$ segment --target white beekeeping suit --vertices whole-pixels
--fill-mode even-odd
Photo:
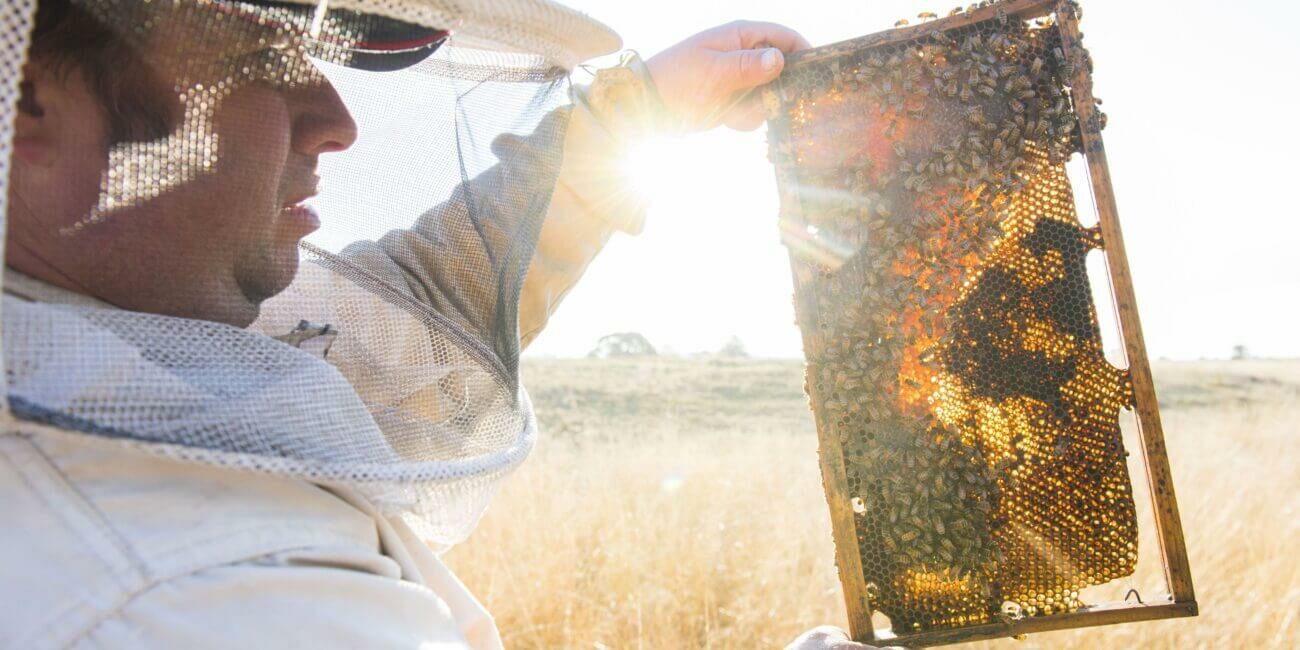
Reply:
[[[471,531],[497,484],[532,448],[536,426],[518,375],[518,354],[610,235],[640,228],[640,208],[611,187],[613,144],[597,105],[569,88],[568,73],[577,62],[618,48],[618,37],[597,22],[544,0],[296,0],[292,2],[213,0],[40,0],[42,12],[64,18],[35,28],[37,0],[14,0],[0,9],[0,157],[8,256],[2,312],[7,401],[0,422],[0,493],[3,499],[0,647],[161,647],[501,645],[492,620],[430,550],[458,543]],[[59,51],[70,43],[91,53],[84,62]],[[108,157],[69,155],[103,145]]]

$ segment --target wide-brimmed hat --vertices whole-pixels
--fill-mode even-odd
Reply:
[[[495,51],[535,54],[556,65],[570,70],[585,60],[617,51],[621,46],[621,38],[608,26],[582,13],[550,0],[328,0],[328,9],[355,11],[412,23],[433,30],[451,31],[451,42],[457,46]],[[311,6],[320,5],[319,0],[281,0],[287,3]]]

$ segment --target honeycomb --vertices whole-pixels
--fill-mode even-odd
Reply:
[[[897,634],[1072,612],[1081,609],[1080,590],[1132,574],[1137,558],[1137,523],[1118,415],[1133,404],[1131,377],[1105,360],[1085,262],[1088,252],[1104,247],[1100,230],[1080,224],[1064,163],[1082,147],[1067,80],[1075,70],[1064,54],[1054,6],[1031,16],[1004,10],[1012,2],[975,5],[903,40],[867,37],[797,56],[766,95],[771,157],[781,190],[783,238],[790,250],[807,365],[807,387],[823,440],[840,445],[869,607],[888,616]]]

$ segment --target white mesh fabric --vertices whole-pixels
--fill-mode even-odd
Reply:
[[[7,296],[4,303],[4,354],[11,381],[9,399],[21,416],[89,434],[121,439],[163,456],[358,488],[388,514],[409,514],[431,542],[445,546],[459,542],[472,528],[491,497],[496,481],[528,456],[537,434],[526,394],[517,403],[483,389],[456,403],[430,397],[427,407],[455,409],[443,422],[404,417],[398,408],[372,413],[340,372],[329,363],[267,337],[222,324],[113,310],[34,303]],[[451,346],[419,353],[426,358],[451,359],[457,356]],[[463,361],[461,373],[476,375],[473,362]],[[420,378],[409,378],[408,385],[422,385]],[[426,389],[440,390],[436,380]]]
[[[210,0],[71,0],[71,4],[127,46],[146,76],[128,78],[163,103],[152,129],[128,128],[88,163],[102,167],[93,201],[71,211],[48,193],[28,193],[18,214],[42,260],[57,268],[59,283],[114,306],[67,305],[5,296],[3,350],[15,415],[90,435],[112,438],[164,456],[357,488],[387,514],[405,516],[433,544],[444,547],[462,540],[477,522],[499,479],[526,457],[537,437],[531,406],[518,380],[518,299],[558,170],[568,110],[568,75],[541,55],[445,48],[411,68],[381,72],[355,69],[345,48],[329,52],[329,61],[305,58],[300,38],[314,16],[248,3],[214,12]],[[327,37],[376,38],[366,15],[340,11],[316,16]],[[299,195],[319,175],[319,194],[305,201],[319,213],[322,227],[309,235]],[[75,177],[54,192],[83,193]]]
[[[8,183],[16,106],[19,100],[19,86],[22,78],[21,69],[26,57],[35,7],[35,0],[11,0],[0,6],[0,242],[5,232],[8,196]],[[0,410],[8,410],[7,400],[0,400]],[[4,258],[4,247],[0,245],[0,269]],[[0,391],[5,387],[5,378],[0,376]]]

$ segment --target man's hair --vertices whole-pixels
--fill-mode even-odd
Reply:
[[[57,75],[79,75],[89,86],[106,111],[110,144],[153,140],[166,136],[174,120],[176,109],[174,99],[159,91],[162,86],[137,49],[72,0],[39,0],[29,58],[48,67]]]

